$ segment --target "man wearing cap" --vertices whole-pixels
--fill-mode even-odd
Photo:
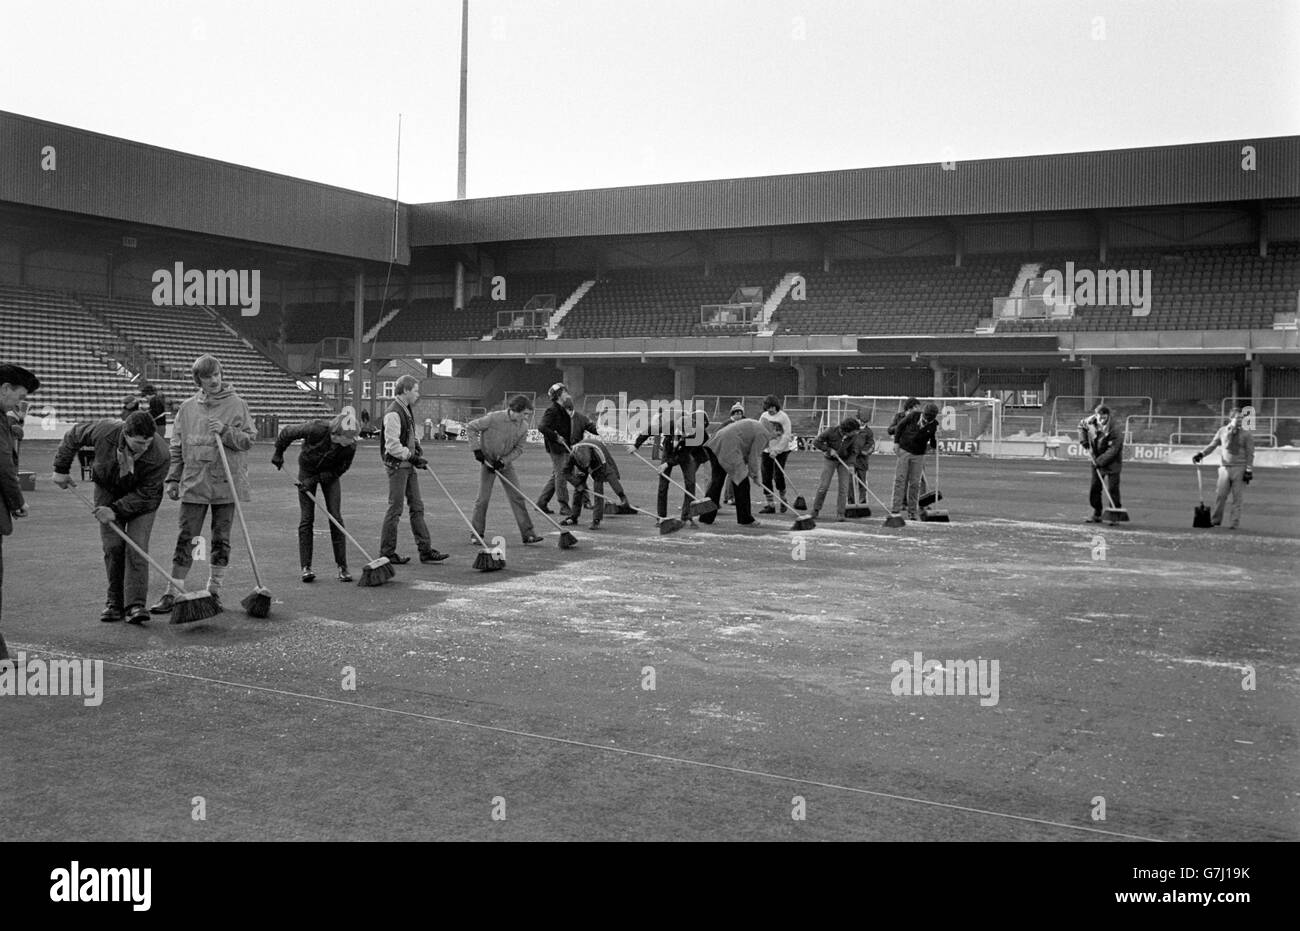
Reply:
[[[731,406],[729,413],[729,420],[721,426],[725,426],[745,419],[745,409],[742,403],[738,401]],[[730,505],[735,504],[734,485],[733,480],[729,476],[724,482],[721,504]]]
[[[1253,477],[1254,440],[1252,432],[1244,428],[1241,408],[1234,407],[1230,413],[1228,423],[1217,431],[1210,444],[1192,457],[1194,463],[1199,464],[1203,458],[1218,448],[1222,449],[1216,489],[1216,499],[1212,517],[1212,526],[1221,526],[1229,493],[1232,498],[1229,529],[1238,529],[1244,497],[1244,486],[1250,483]]]
[[[0,416],[0,457],[0,621],[3,615],[3,538],[13,532],[13,518],[25,518],[29,512],[19,483],[16,442],[9,413],[20,409],[28,394],[38,390],[40,382],[31,372],[19,366],[0,363]],[[2,631],[0,631],[0,660],[8,659],[8,654]]]
[[[572,422],[565,401],[573,402],[565,384],[557,382],[550,387],[548,393],[551,403],[541,418],[538,428],[544,439],[546,451],[551,459],[552,473],[536,502],[540,508],[548,513],[553,513],[548,506],[553,496],[559,500],[561,515],[570,516],[570,509],[564,471],[569,452],[567,445],[572,434]]]
[[[920,516],[918,503],[925,454],[930,448],[937,448],[938,406],[932,402],[925,405],[924,412],[916,399],[909,399],[910,407],[895,419],[889,430],[895,439],[897,462],[891,513],[898,514],[906,507],[909,518],[915,520]]]

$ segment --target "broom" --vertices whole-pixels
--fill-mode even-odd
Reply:
[[[846,516],[852,518],[861,518],[870,517],[872,512],[869,505],[864,504],[852,504],[847,506],[846,511]],[[849,467],[837,453],[836,458],[840,466],[848,470],[854,482],[870,493],[870,490],[864,481],[860,479],[856,476],[856,471]]]
[[[650,512],[629,504],[628,506],[632,512],[642,514],[654,518],[657,522],[660,535],[667,535],[681,530],[685,525],[684,521],[678,518],[661,518]],[[593,492],[593,494],[612,504],[621,504],[603,493]]]
[[[777,459],[773,458],[776,467],[781,473],[788,489],[795,492],[797,496],[793,506],[797,518],[790,530],[795,531],[804,531],[814,529],[816,525],[812,517],[802,512],[806,506],[803,497],[792,484],[785,469]],[[783,496],[781,499],[784,504],[785,500]]]
[[[182,581],[175,578],[148,553],[135,543],[114,521],[107,525],[130,547],[141,556],[181,594],[174,596],[173,607],[170,624],[184,624],[206,619],[215,616],[220,610],[217,599],[208,591],[187,592]],[[83,495],[69,486],[69,490],[93,511],[96,506]]]
[[[636,513],[635,509],[629,504],[625,505],[619,502],[613,508],[606,511],[606,516],[617,515],[627,515]],[[590,493],[586,487],[585,483],[576,489],[575,494],[584,496],[585,506],[592,507],[590,500],[586,498]],[[573,452],[572,447],[557,434],[556,438],[565,448],[572,458]]]
[[[1198,490],[1199,504],[1194,510],[1193,528],[1209,528],[1213,526],[1211,511],[1204,503],[1203,485],[1200,465],[1196,464],[1196,471]]]
[[[639,455],[634,449],[629,449],[631,454],[654,471],[661,477],[682,491],[690,499],[691,503],[688,507],[688,516],[692,518],[703,516],[718,511],[718,505],[711,500],[699,497],[685,488],[685,486],[674,480],[668,474],[668,466],[661,470],[650,461]]]
[[[421,469],[432,477],[471,532],[482,548],[474,560],[473,568],[481,572],[498,571],[504,569],[506,564],[505,559],[494,550],[488,547],[487,543],[474,527],[463,511],[436,474],[426,466]]]
[[[1099,479],[1108,506],[1105,510],[1103,516],[1113,523],[1129,521],[1127,509],[1116,507],[1109,491],[1108,484],[1094,461],[1094,469]]]
[[[935,490],[924,495],[918,502],[921,509],[920,518],[922,522],[950,522],[950,517],[947,510],[931,510],[932,505],[943,497],[938,488],[939,481],[938,472],[939,455],[936,448]],[[927,498],[931,499],[929,504],[920,503]],[[924,465],[922,477],[924,481]]]
[[[321,508],[325,515],[333,526],[337,527],[344,535],[361,553],[368,560],[357,583],[358,587],[378,587],[396,576],[395,569],[387,557],[373,559],[358,542],[334,516],[329,513],[327,508]],[[294,482],[302,494],[308,493],[300,482]],[[314,505],[320,506],[314,491],[310,495]]]
[[[538,512],[560,532],[559,543],[559,549],[569,549],[575,547],[578,542],[577,538],[554,520],[552,516],[528,497],[515,485],[507,479],[500,471],[495,470],[498,478],[509,488],[513,490]]]
[[[230,487],[242,533],[247,547],[255,580],[256,586],[241,602],[247,614],[255,618],[265,618],[269,615],[272,601],[270,591],[263,586],[251,540],[224,447],[220,435],[214,432],[217,447],[227,481]]]

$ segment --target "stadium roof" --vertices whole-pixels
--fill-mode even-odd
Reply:
[[[1300,135],[1144,148],[962,161],[799,174],[510,196],[421,204],[410,207],[410,235],[412,247],[571,237],[676,232],[894,219],[1184,205],[1300,197]],[[1247,145],[1254,148],[1254,169],[1244,169]]]

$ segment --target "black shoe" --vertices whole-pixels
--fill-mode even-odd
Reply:
[[[450,554],[443,553],[435,549],[432,549],[426,552],[421,553],[419,558],[421,563],[437,563],[449,558]]]
[[[305,583],[310,583],[314,581],[316,577],[310,566],[302,568],[301,582]]]
[[[753,527],[757,527],[761,526],[761,522],[755,519],[750,520],[746,522],[737,522],[742,526]]]
[[[597,531],[602,529],[599,522],[593,522],[588,529],[593,530],[597,530]]]
[[[393,565],[404,565],[410,562],[411,558],[394,553],[382,554],[381,555],[388,559]]]
[[[1084,520],[1084,523],[1090,523],[1094,524],[1101,523],[1102,519],[1100,514],[1094,514]]]
[[[525,544],[533,544],[543,542],[544,538],[535,534],[531,533],[522,538],[522,542]]]
[[[173,610],[175,598],[173,594],[168,592],[154,605],[149,608],[150,613],[156,615],[170,614]]]
[[[759,513],[764,514],[775,514],[776,510],[774,506],[768,505],[760,509]]]
[[[560,515],[566,517],[571,516],[572,512],[571,508],[564,506],[560,508]]]
[[[780,505],[779,511],[783,514],[787,512],[788,509],[786,504],[783,501]]]
[[[139,625],[144,623],[150,619],[150,612],[142,605],[136,605],[127,609],[125,621],[130,624]]]
[[[337,579],[341,582],[349,583],[353,581],[353,576],[351,575],[346,567],[339,567]]]
[[[112,605],[106,605],[99,618],[103,622],[119,622],[123,620],[123,609]]]
[[[553,514],[556,512],[547,506],[540,503],[538,503],[538,506],[541,511],[546,514]]]
[[[575,526],[578,524],[578,520],[574,517],[570,516],[559,522],[563,526]]]

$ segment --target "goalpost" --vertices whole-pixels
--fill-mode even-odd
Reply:
[[[980,442],[985,443],[984,453],[996,456],[1001,443],[1003,411],[1001,399],[991,397],[958,397],[932,398],[920,397],[921,404],[933,402],[940,408],[938,436],[940,451],[973,454],[980,450]],[[858,417],[871,427],[879,442],[889,439],[885,432],[896,413],[902,410],[906,396],[890,396],[831,395],[828,400],[822,429],[837,424],[850,415]]]

